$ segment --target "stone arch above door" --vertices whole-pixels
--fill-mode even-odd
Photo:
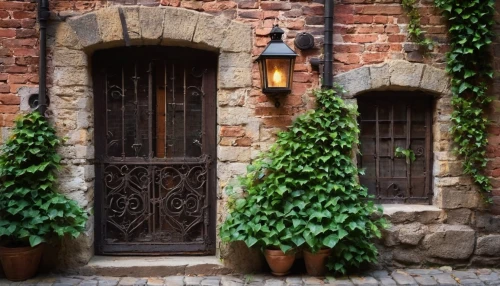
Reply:
[[[443,70],[423,64],[415,63],[399,60],[393,60],[381,64],[364,66],[336,76],[334,77],[334,81],[339,84],[347,91],[344,95],[345,98],[351,98],[366,91],[387,90],[419,90],[438,95],[440,97],[450,95],[450,82],[447,73]]]
[[[113,6],[73,18],[66,20],[74,32],[81,47],[86,50],[116,46],[143,45],[173,45],[190,46],[203,49],[218,50],[222,52],[250,52],[252,47],[251,26],[224,18],[180,8],[166,7],[120,6]]]

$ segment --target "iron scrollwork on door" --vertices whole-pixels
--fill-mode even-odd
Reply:
[[[142,254],[213,253],[213,243],[215,231],[212,201],[215,197],[215,169],[211,159],[215,157],[215,110],[207,104],[207,100],[214,100],[215,88],[215,74],[199,58],[184,62],[164,56],[172,54],[149,48],[153,53],[133,54],[131,48],[118,50],[115,55],[112,51],[98,53],[95,62],[99,72],[94,85],[96,114],[96,193],[100,206],[98,213],[100,224],[96,231],[98,236],[97,251],[104,254]],[[118,59],[119,55],[130,55],[129,60]]]

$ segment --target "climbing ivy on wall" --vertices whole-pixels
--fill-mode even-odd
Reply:
[[[486,154],[488,121],[485,111],[492,99],[487,95],[487,83],[493,76],[493,71],[491,65],[489,46],[492,41],[493,33],[492,31],[495,0],[435,0],[435,5],[442,10],[443,14],[449,22],[449,32],[450,50],[447,54],[447,72],[453,77],[451,82],[453,95],[452,102],[454,110],[451,118],[453,125],[451,129],[455,142],[458,146],[458,152],[463,158],[464,173],[471,175],[487,202],[492,203],[488,194],[492,188],[490,182],[484,171],[487,163]]]
[[[434,46],[434,42],[428,38],[426,38],[420,24],[421,18],[419,11],[416,5],[417,0],[403,0],[402,5],[404,9],[409,17],[408,32],[410,39],[421,47],[426,49],[426,51],[432,50]]]

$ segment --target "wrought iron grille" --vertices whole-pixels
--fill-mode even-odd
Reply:
[[[375,197],[377,203],[418,203],[427,204],[431,202],[432,194],[431,182],[432,170],[432,144],[432,99],[429,95],[414,93],[387,92],[381,93],[377,92],[358,97],[360,133],[360,154],[358,158],[358,166],[365,169],[365,174],[360,177],[360,182],[368,188],[369,193]],[[397,154],[396,148],[406,152],[408,156]]]
[[[215,168],[212,161],[215,157],[215,68],[216,58],[210,53],[187,49],[149,47],[151,48],[122,48],[98,52],[94,57],[94,70],[96,166],[96,215],[100,223],[96,226],[97,252],[103,254],[144,254],[213,253],[215,233]]]

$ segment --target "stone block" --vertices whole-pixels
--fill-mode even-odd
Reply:
[[[118,8],[116,7],[110,7],[105,9],[101,9],[96,12],[96,15],[99,29],[102,40],[104,43],[108,43],[123,42],[123,33],[122,24]]]
[[[119,7],[119,11],[121,11],[125,20],[125,29],[126,34],[125,39],[126,45],[138,44],[142,43],[141,30],[139,15],[139,7],[135,6],[125,6]]]
[[[423,238],[427,231],[427,227],[417,222],[418,223],[414,223],[402,225],[400,227],[398,235],[399,241],[404,244],[413,245],[418,245],[421,239]]]
[[[199,13],[189,10],[177,8],[169,8],[165,8],[165,22],[164,26],[162,44],[174,43],[178,41],[192,42],[196,26],[197,26],[199,15]]]
[[[354,285],[359,286],[369,286],[373,285],[377,286],[379,284],[377,280],[375,278],[371,277],[361,277],[351,276],[350,278]]]
[[[370,71],[371,83],[371,88],[374,89],[378,89],[391,86],[390,85],[390,79],[389,64],[387,63],[377,65],[373,65],[369,67]]]
[[[500,228],[500,216],[487,213],[481,213],[476,213],[475,225],[480,231],[493,232],[497,232]]]
[[[475,252],[475,254],[483,256],[500,256],[500,235],[495,235],[491,234],[493,235],[488,235],[480,237],[477,240],[477,244]]]
[[[165,17],[165,9],[156,7],[149,7],[141,6],[139,9],[139,18],[141,30],[141,36],[144,44],[159,44],[163,35],[163,28]]]
[[[479,208],[482,204],[481,197],[477,192],[473,191],[466,191],[456,190],[453,188],[442,188],[442,191],[440,192],[441,200],[441,208],[446,209],[471,208]]]
[[[414,278],[419,285],[424,286],[431,286],[438,285],[438,282],[429,275],[420,275],[422,276],[418,276],[414,277]]]
[[[390,62],[389,72],[391,76],[390,78],[390,82],[392,86],[414,87],[416,88],[420,86],[420,81],[424,66],[423,64],[416,64],[405,61],[396,60]]]
[[[438,93],[442,93],[447,90],[450,83],[450,80],[446,72],[446,71],[426,65],[424,69],[420,83],[420,88],[424,90]]]
[[[380,284],[386,286],[396,286],[397,284],[393,279],[385,277],[381,277],[383,278],[379,278]]]
[[[248,68],[224,67],[219,67],[219,88],[232,88],[249,87],[252,85],[251,70]]]
[[[18,93],[17,93],[20,98],[20,111],[32,111],[32,109],[29,104],[29,97],[34,94],[38,94],[39,92],[39,88],[37,87],[29,87],[26,86],[19,88]]]
[[[223,146],[219,146],[218,149],[217,156],[218,154],[218,159],[222,162],[249,162],[250,160],[250,147],[241,147]]]
[[[391,226],[390,228],[382,230],[382,241],[385,246],[392,246],[397,245],[400,243],[399,240],[398,235],[399,237],[399,230],[400,230],[399,226]]]
[[[233,90],[221,90],[218,95],[218,102],[219,106],[243,106],[245,103],[248,96],[249,90],[247,89],[237,89]]]
[[[221,44],[221,48],[223,51],[238,52],[245,52],[250,53],[252,47],[252,29],[250,25],[233,21],[232,20],[229,27],[226,31],[223,40]]]
[[[62,47],[66,47],[74,49],[79,49],[82,47],[79,41],[78,37],[76,33],[67,22],[57,22],[55,23],[50,23],[47,30],[49,37],[54,37],[55,46]]]
[[[396,270],[397,271],[393,271],[391,275],[393,279],[397,282],[398,285],[407,285],[416,286],[418,285],[416,281],[414,280],[412,276],[402,271]]]
[[[234,53],[232,52],[222,52],[219,57],[219,66],[224,67],[229,67],[246,68],[250,69],[252,65],[252,58],[251,54],[243,52]]]
[[[219,162],[217,166],[217,176],[221,182],[225,182],[235,176],[244,174],[246,173],[247,163],[225,163]]]
[[[87,69],[83,68],[69,67],[56,67],[54,70],[54,83],[59,86],[90,86],[91,84],[90,76]]]
[[[63,48],[57,48],[54,52],[52,62],[53,66],[58,67],[88,67],[88,58],[86,54],[82,51]]]
[[[393,258],[396,262],[397,261],[406,265],[413,265],[420,264],[422,261],[422,252],[416,249],[398,248],[393,251]]]
[[[477,256],[473,256],[471,260],[470,264],[474,266],[491,267],[498,267],[500,264],[500,257],[489,257]],[[488,279],[489,275],[478,275],[480,279],[483,277],[483,279]],[[500,285],[498,284],[493,284],[496,285]]]
[[[67,22],[75,32],[78,37],[79,41],[83,47],[88,47],[102,42],[101,36],[99,32],[99,28],[97,20],[97,17],[95,13],[89,13],[84,15],[76,17],[69,18]]]
[[[448,285],[446,286],[458,285],[458,283],[452,278],[450,274],[446,273],[444,274],[439,274],[433,275],[433,277],[439,284],[440,285]]]
[[[342,96],[346,98],[351,98],[355,95],[363,91],[371,89],[370,76],[370,69],[367,67],[363,67],[344,73],[343,73],[334,77],[334,81],[342,86],[347,92]]]
[[[447,224],[451,224],[464,225],[470,224],[471,220],[472,212],[471,210],[465,208],[461,208],[461,209],[448,210],[446,213],[447,216],[446,221]]]
[[[201,13],[199,15],[198,24],[194,33],[193,42],[205,45],[215,48],[220,48],[225,36],[225,30],[231,26],[231,21],[221,16],[219,17],[215,17],[209,14]]]
[[[453,225],[445,225],[434,226],[429,228],[430,234],[425,237],[423,241],[423,246],[427,251],[427,255],[431,257],[450,259],[467,259],[472,254],[474,247],[475,235],[475,231],[471,228],[467,226]]]

